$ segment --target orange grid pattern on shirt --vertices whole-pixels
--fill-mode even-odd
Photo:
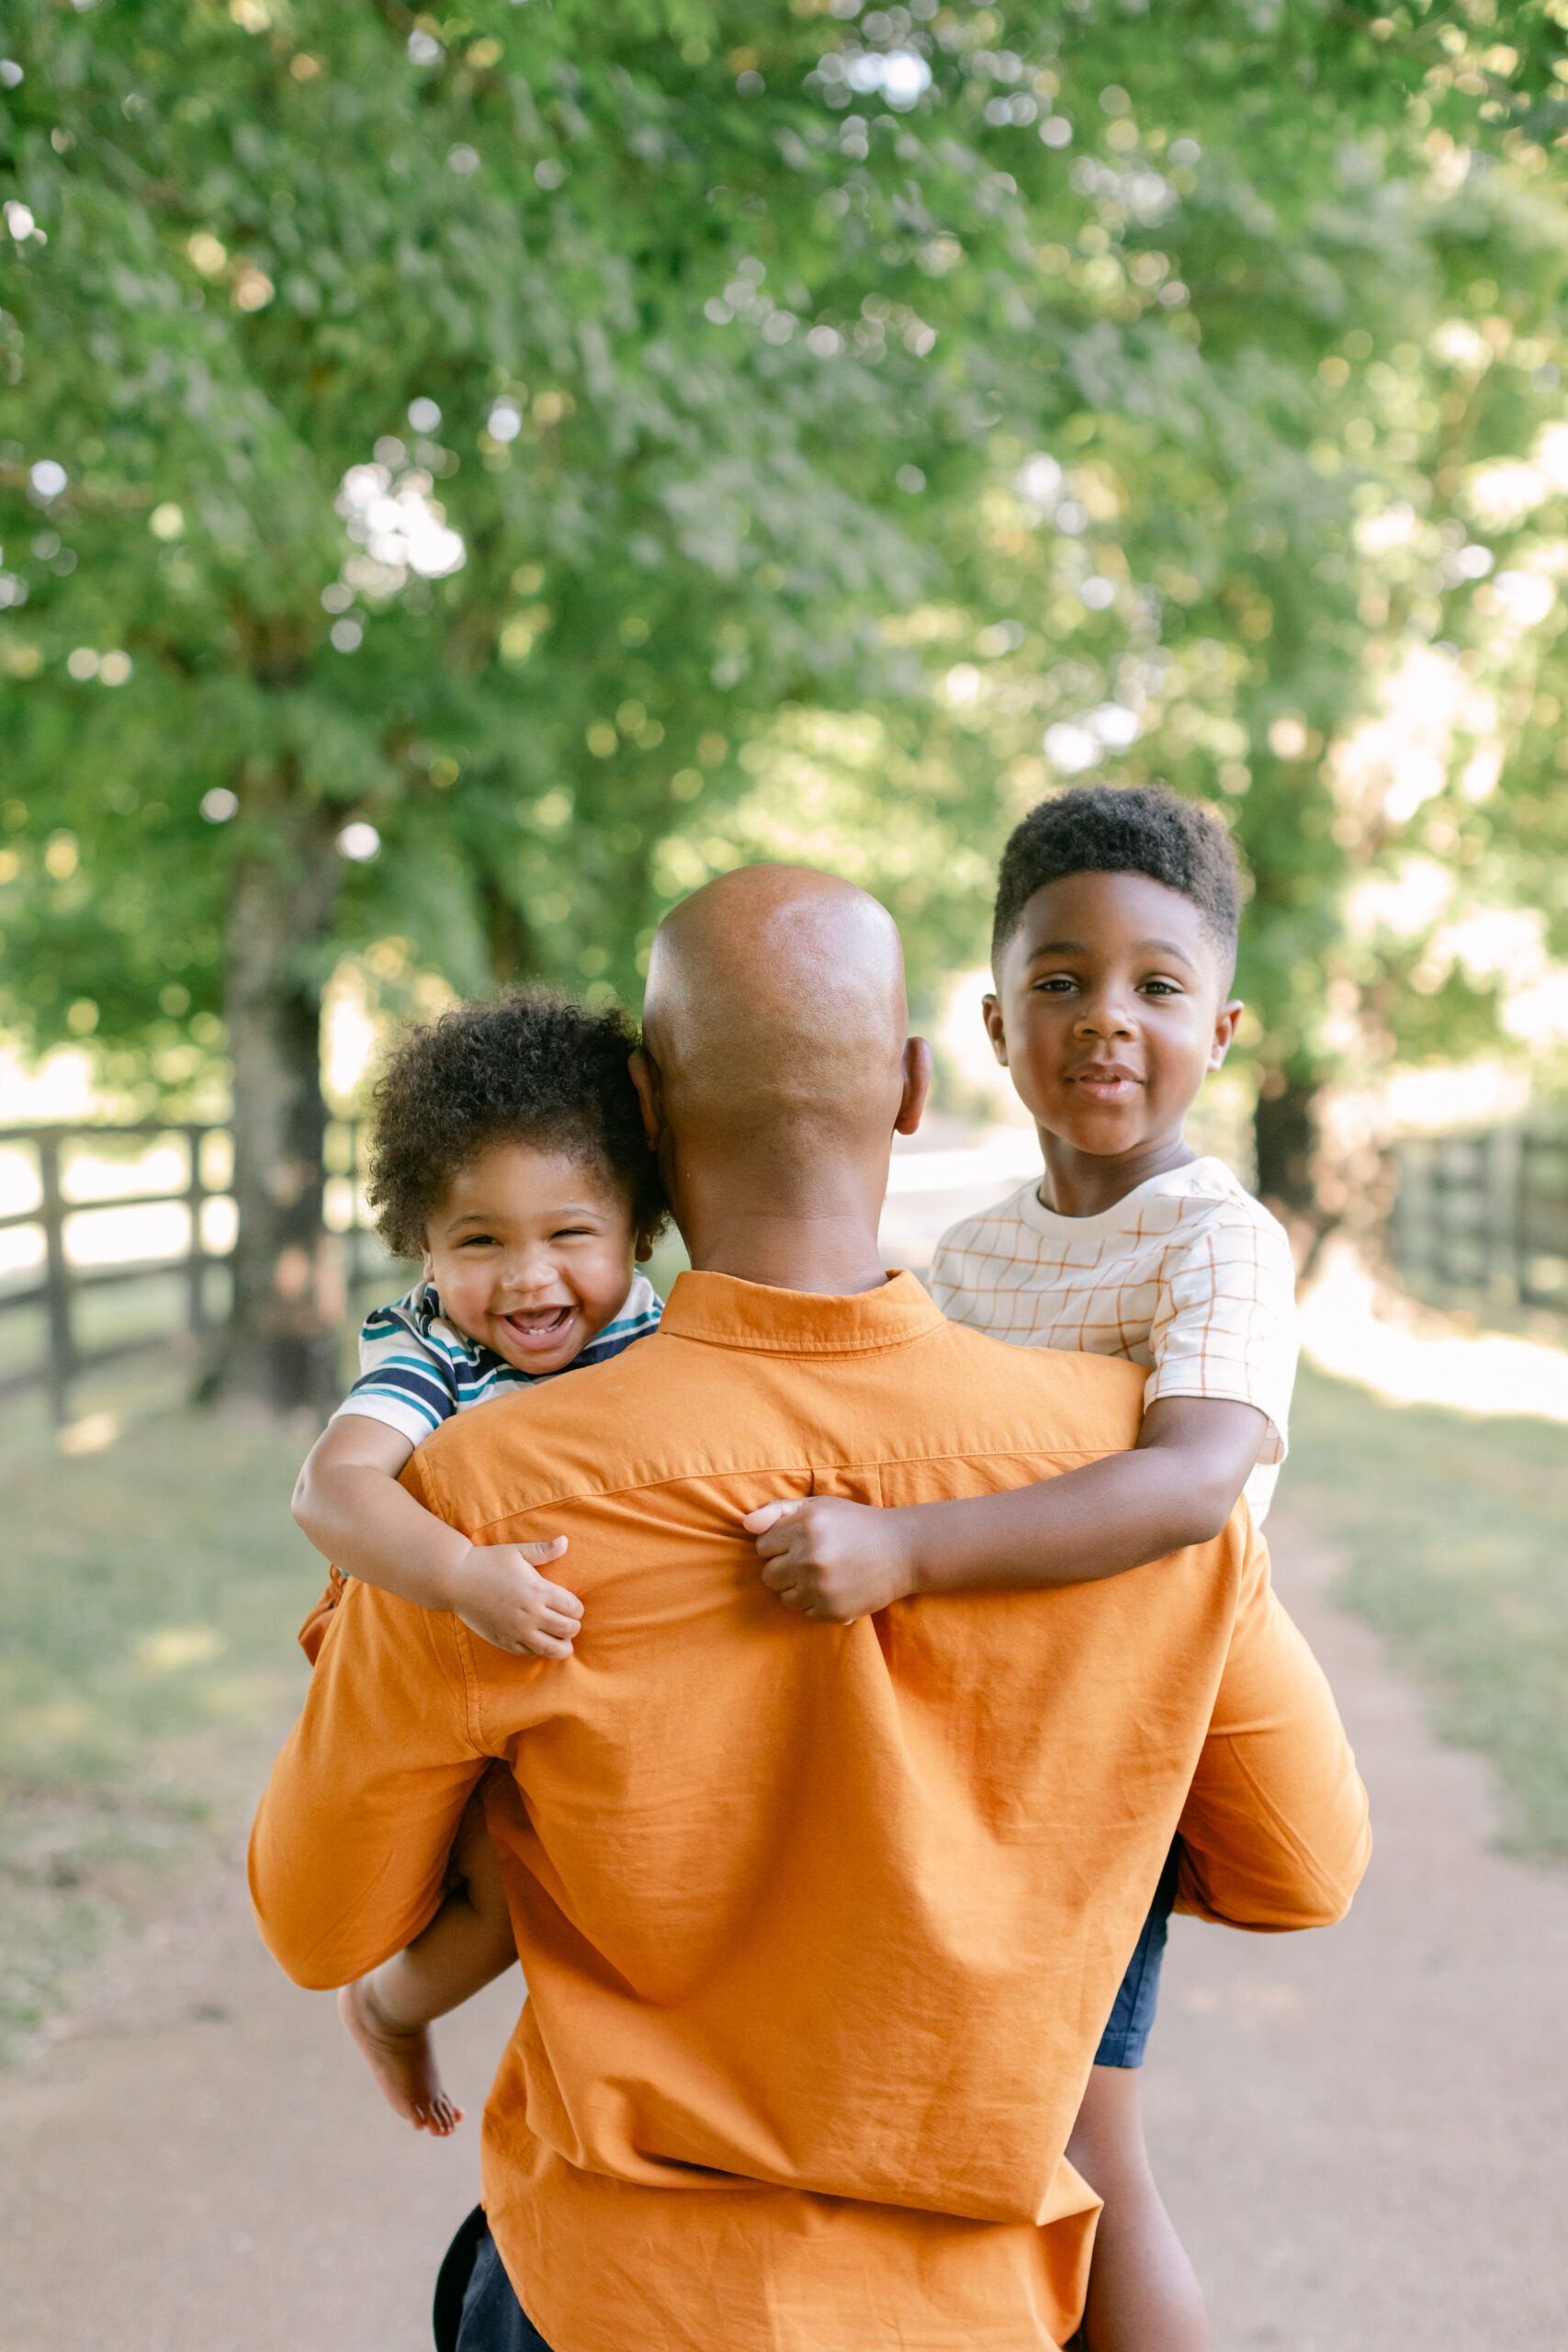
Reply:
[[[949,1317],[1010,1343],[1123,1356],[1151,1371],[1145,1406],[1166,1395],[1246,1401],[1268,1415],[1280,1460],[1297,1350],[1293,1267],[1283,1228],[1237,1186],[1235,1194],[1161,1193],[1135,1204],[1126,1224],[1081,1237],[1043,1233],[1020,1212],[1019,1195],[953,1227],[939,1245],[932,1270],[932,1295]]]

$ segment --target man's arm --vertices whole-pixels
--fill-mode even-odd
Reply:
[[[1266,1545],[1247,1519],[1248,1548],[1232,1638],[1207,1736],[1179,1826],[1183,1847],[1177,1907],[1218,1923],[1264,1932],[1327,1926],[1345,1916],[1371,1852],[1367,1796],[1325,1677],[1271,1589]],[[1226,1541],[1240,1541],[1241,1526],[1233,1525]]]
[[[465,1804],[489,1760],[474,1736],[466,1639],[453,1617],[429,1612],[356,1581],[344,1595],[318,1660],[302,1714],[277,1758],[252,1830],[250,1887],[263,1939],[286,1972],[303,1986],[329,1989],[351,1981],[402,1949],[430,1922],[442,1900],[447,1858]]]
[[[1219,1535],[1266,1441],[1269,1424],[1263,1411],[1240,1401],[1179,1396],[1156,1400],[1145,1413],[1135,1446],[1031,1486],[983,1497],[881,1510],[826,1496],[762,1506],[743,1521],[764,1562],[762,1580],[786,1606],[820,1622],[846,1623],[905,1597],[987,1588],[1043,1589],[1115,1576]]]

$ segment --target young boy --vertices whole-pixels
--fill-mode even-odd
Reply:
[[[1032,1487],[976,1500],[880,1510],[824,1497],[750,1514],[767,1583],[788,1607],[840,1623],[906,1596],[1000,1586],[1038,1589],[1115,1575],[1218,1533],[1244,1490],[1261,1519],[1283,1457],[1296,1355],[1293,1266],[1284,1231],[1218,1160],[1195,1156],[1182,1128],[1204,1074],[1223,1064],[1242,1007],[1230,994],[1240,902],[1234,854],[1220,824],[1166,789],[1077,789],[1035,808],[1010,837],[1000,865],[986,1022],[994,1050],[1036,1123],[1043,1178],[943,1235],[932,1266],[931,1292],[947,1314],[1012,1343],[1124,1355],[1150,1370],[1138,1447]],[[1175,1885],[1173,1851],[1097,2055],[1068,2154],[1103,2198],[1084,2333],[1090,2352],[1199,2352],[1207,2340],[1201,2294],[1149,2172],[1136,2097]]]
[[[313,1661],[347,1573],[430,1609],[455,1612],[489,1644],[547,1659],[570,1657],[582,1614],[579,1599],[537,1573],[567,1545],[475,1545],[422,1508],[397,1480],[415,1447],[454,1413],[620,1352],[658,1325],[661,1304],[636,1262],[649,1254],[666,1211],[626,1063],[637,1038],[625,1016],[532,991],[457,1009],[403,1042],[379,1087],[369,1191],[381,1234],[395,1256],[423,1259],[423,1278],[402,1300],[371,1313],[361,1334],[361,1374],[302,1468],[293,1501],[297,1522],[334,1566],[333,1585],[300,1636]],[[513,1964],[516,1948],[479,1801],[464,1817],[444,1907],[412,1947],[339,1995],[340,2009],[390,2104],[418,2127],[445,2136],[461,2117],[439,2082],[428,2026]]]

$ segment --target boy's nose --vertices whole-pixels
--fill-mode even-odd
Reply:
[[[1075,1026],[1077,1034],[1084,1036],[1128,1035],[1132,1031],[1131,1016],[1125,1006],[1117,1000],[1089,1000],[1083,1004]]]
[[[510,1261],[501,1269],[499,1287],[507,1295],[517,1297],[551,1287],[556,1280],[556,1269],[552,1261],[545,1254],[531,1251]]]

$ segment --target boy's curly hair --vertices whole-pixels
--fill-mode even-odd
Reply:
[[[992,943],[993,967],[999,960],[1034,892],[1051,882],[1082,872],[1128,872],[1146,876],[1193,902],[1220,956],[1234,967],[1240,908],[1237,863],[1229,835],[1218,818],[1158,783],[1149,786],[1080,786],[1036,805],[1017,826],[1004,848],[998,876]]]
[[[493,1142],[513,1140],[580,1159],[625,1193],[640,1245],[653,1240],[669,1215],[654,1156],[648,1143],[626,1060],[639,1041],[634,1023],[617,1007],[593,1012],[553,989],[528,988],[458,1006],[403,1036],[376,1089],[367,1194],[382,1238],[395,1257],[416,1260],[423,1251],[428,1221],[462,1168]]]

